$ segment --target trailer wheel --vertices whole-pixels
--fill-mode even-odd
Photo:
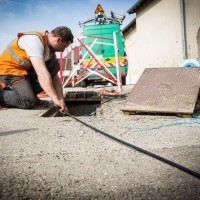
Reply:
[[[81,83],[81,87],[83,88],[87,87],[87,81],[86,80],[82,80]]]

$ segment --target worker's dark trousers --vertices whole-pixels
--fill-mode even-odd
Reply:
[[[32,108],[36,103],[37,99],[36,95],[42,91],[43,91],[38,81],[38,77],[33,67],[32,69],[28,71],[28,75],[24,76],[8,75],[0,75],[0,81],[1,81],[7,86],[4,90],[0,87],[0,106],[11,107],[26,109]],[[48,70],[51,75],[52,78],[58,73],[59,69],[59,64],[57,60],[53,59],[46,62],[45,61]]]

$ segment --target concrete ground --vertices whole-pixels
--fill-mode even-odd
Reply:
[[[39,117],[45,112],[45,108],[38,108],[31,110],[9,109],[0,111],[0,199],[8,200],[9,199],[39,199],[43,200],[50,199],[62,200],[69,199],[139,199],[145,199],[195,200],[200,199],[200,180],[191,174],[180,170],[170,165],[121,144],[102,135],[87,127],[70,117],[45,118]],[[111,135],[129,143],[137,146],[196,172],[200,173],[200,118],[179,118],[175,116],[151,115],[124,115],[120,109],[126,104],[126,98],[121,98],[106,102],[97,109],[97,115],[77,117],[81,120]],[[134,86],[130,85],[123,88],[124,92],[130,92]],[[87,90],[101,90],[101,87],[87,88]]]

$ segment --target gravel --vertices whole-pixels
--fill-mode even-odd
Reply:
[[[45,118],[39,117],[45,112],[45,108],[36,108],[32,110],[9,109],[0,111],[0,145],[1,149],[0,154],[0,199],[45,199],[56,199],[60,200],[71,199],[157,199],[181,199],[195,200],[200,199],[200,180],[192,175],[178,169],[149,156],[116,142],[85,126],[70,117]],[[190,118],[179,118],[175,116],[153,115],[124,115],[120,109],[126,104],[126,98],[120,98],[103,104],[97,110],[96,115],[77,118],[109,134],[122,140],[184,166],[196,172],[200,173],[200,119]],[[130,85],[123,89],[127,92],[130,92],[133,86]],[[94,87],[87,90],[99,90],[102,88]]]

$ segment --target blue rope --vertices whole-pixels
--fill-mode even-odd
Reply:
[[[132,130],[132,126],[131,125],[131,130],[135,131],[133,132],[137,132],[148,131],[158,129],[165,127],[176,126],[185,125],[185,126],[187,125],[192,126],[190,125],[195,126],[200,126],[200,113],[197,113],[192,116],[195,118],[176,118],[176,119],[171,121],[171,122],[165,124],[161,124],[157,126],[151,127],[146,127],[144,128],[140,127],[136,127],[134,126]],[[130,127],[129,125],[128,127]]]

